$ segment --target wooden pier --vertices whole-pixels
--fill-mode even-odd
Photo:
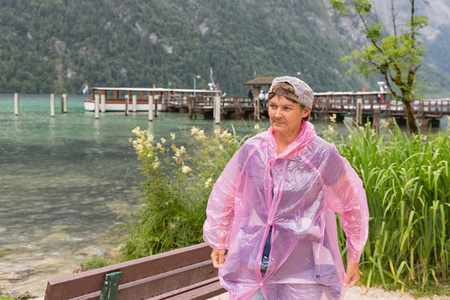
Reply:
[[[391,93],[381,92],[343,92],[333,93],[314,93],[314,101],[312,111],[312,115],[320,115],[335,114],[343,116],[351,116],[356,117],[357,113],[358,99],[360,99],[362,117],[372,117],[378,114],[386,118],[391,117],[406,117],[406,113],[402,102],[393,99]],[[264,115],[268,116],[268,105],[267,101],[238,97],[221,97],[221,118],[244,118]],[[427,99],[416,101],[412,103],[416,118],[421,119],[438,119],[450,114],[450,98],[443,99]],[[189,110],[194,117],[197,114],[203,114],[205,117],[212,116],[212,100],[207,97],[206,99],[191,99]],[[176,103],[168,105],[172,111],[178,111],[178,106]]]
[[[134,111],[149,111],[149,97],[151,96],[155,112],[162,111],[187,113],[190,118],[196,118],[200,113],[206,119],[217,119],[219,115],[215,110],[220,107],[220,119],[256,118],[268,115],[268,102],[244,97],[222,97],[221,91],[182,89],[140,88],[92,88],[92,99],[86,100],[85,105],[86,110],[94,110],[94,104],[95,94],[104,97],[106,110],[124,110],[126,98],[129,102]],[[355,117],[359,114],[363,118],[381,115],[386,118],[393,117],[406,117],[406,113],[402,102],[394,99],[390,93],[377,91],[371,92],[338,92],[314,93],[314,101],[312,111],[313,116],[336,114],[340,116],[348,116]],[[416,118],[424,120],[438,119],[450,114],[450,97],[441,99],[426,99],[412,102],[412,104]],[[220,104],[216,103],[216,99],[220,99]],[[133,98],[133,104],[130,103]]]

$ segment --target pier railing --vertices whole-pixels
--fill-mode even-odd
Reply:
[[[393,99],[392,94],[388,93],[374,92],[359,92],[357,93],[314,93],[315,97],[312,112],[319,113],[331,113],[352,115],[356,114],[358,99],[362,102],[362,114],[367,115],[372,115],[378,112],[386,116],[407,116],[403,102]],[[411,103],[416,117],[421,118],[440,118],[446,115],[450,115],[450,98],[444,98],[440,99],[432,99],[416,100]]]
[[[92,88],[92,98],[96,94],[106,97],[106,104],[111,103],[126,102],[123,98],[132,99],[136,102],[138,110],[148,110],[148,98],[152,94],[156,114],[156,110],[188,112],[191,118],[201,113],[207,118],[213,118],[216,108],[220,110],[220,118],[238,118],[257,117],[268,114],[268,101],[260,101],[256,98],[252,99],[245,97],[222,97],[220,91],[165,89],[154,88],[150,89],[112,88]],[[315,98],[312,109],[312,114],[336,114],[353,116],[359,115],[371,116],[375,114],[386,116],[405,117],[406,111],[403,103],[393,98],[391,93],[378,91],[370,92],[336,92],[314,93]],[[450,97],[440,99],[426,99],[418,101],[413,101],[412,106],[417,118],[440,118],[446,115],[450,115]],[[214,102],[220,97],[220,104]],[[86,100],[85,102],[92,102],[95,100]],[[357,114],[357,107],[361,108]]]

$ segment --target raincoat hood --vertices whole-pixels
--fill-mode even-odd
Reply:
[[[335,212],[340,214],[340,222],[347,237],[348,261],[358,262],[366,241],[368,232],[368,212],[364,189],[361,181],[346,159],[342,158],[335,147],[317,136],[312,123],[302,122],[302,130],[295,140],[279,154],[272,128],[246,141],[231,159],[214,185],[207,207],[207,219],[204,225],[204,239],[213,249],[228,249],[225,262],[219,273],[221,284],[230,292],[230,299],[248,299],[258,292],[266,299],[342,299],[346,290],[342,285],[345,273],[338,244]],[[271,245],[267,268],[262,271],[262,260],[267,244]]]

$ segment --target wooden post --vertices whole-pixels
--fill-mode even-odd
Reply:
[[[359,95],[357,99],[356,110],[356,121],[358,125],[361,125],[362,123],[362,99]]]
[[[132,95],[132,111],[135,112],[137,111],[137,97],[136,95]]]
[[[15,116],[18,116],[19,114],[19,95],[18,93],[14,93],[14,112]]]
[[[376,110],[374,111],[373,120],[373,128],[379,128],[380,124],[381,113],[380,110]]]
[[[149,94],[148,107],[148,120],[151,121],[153,120],[153,95],[151,94]]]
[[[95,95],[95,99],[94,112],[95,119],[99,119],[99,95],[97,95],[99,94]]]
[[[259,118],[260,114],[260,102],[258,97],[254,98],[254,118],[257,119]]]
[[[215,120],[215,124],[220,124],[221,106],[221,99],[220,95],[216,95],[215,97],[214,95],[214,101],[215,117],[214,115]]]
[[[154,103],[154,110],[155,118],[157,117],[158,113],[158,99],[155,99],[154,92],[155,91],[152,91],[152,95]]]
[[[62,107],[62,111],[63,113],[67,113],[67,96],[66,94],[62,94],[61,97]]]
[[[50,113],[51,117],[54,117],[55,115],[55,99],[54,94],[50,94]]]
[[[101,97],[101,111],[103,114],[106,110],[106,95],[102,93],[100,97]]]
[[[125,110],[125,116],[128,116],[129,110],[129,96],[127,93],[125,96],[125,107],[124,112]]]

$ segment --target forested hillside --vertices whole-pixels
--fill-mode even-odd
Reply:
[[[169,81],[174,88],[192,88],[195,75],[202,76],[197,81],[197,88],[207,88],[212,68],[214,80],[220,89],[230,95],[244,95],[246,91],[243,83],[257,76],[293,75],[297,72],[302,72],[301,78],[308,82],[315,91],[332,91],[376,89],[377,85],[355,75],[350,78],[345,75],[348,67],[339,60],[351,51],[356,41],[348,37],[339,20],[327,12],[326,1],[308,0],[260,0],[256,1],[244,0],[215,1],[203,0],[0,0],[0,92],[43,93],[57,92],[80,93],[85,82],[92,86],[166,87]],[[448,85],[450,77],[435,69],[428,72]],[[440,90],[440,82],[435,89]]]

